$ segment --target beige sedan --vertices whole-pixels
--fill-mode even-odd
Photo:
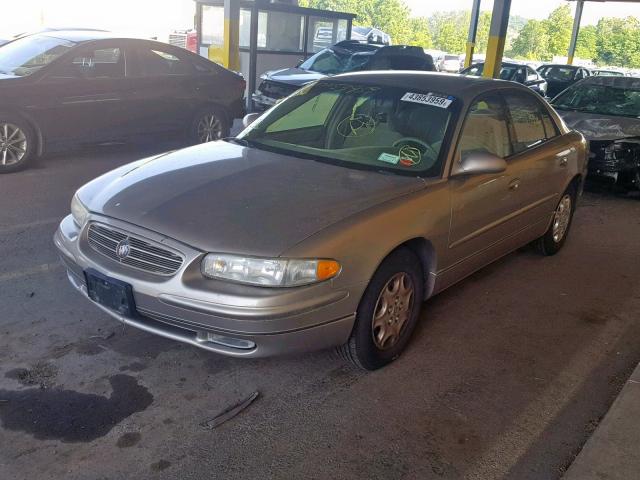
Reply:
[[[526,87],[510,82],[426,73],[374,72],[338,76],[306,86],[261,116],[245,118],[247,128],[236,138],[189,148],[121,167],[83,186],[72,199],[72,214],[63,220],[55,238],[72,285],[108,314],[126,324],[215,352],[238,357],[258,357],[336,347],[358,366],[374,370],[397,358],[408,343],[420,315],[422,302],[491,262],[532,241],[544,255],[556,254],[564,245],[586,172],[586,143],[581,134],[569,130],[549,105]]]

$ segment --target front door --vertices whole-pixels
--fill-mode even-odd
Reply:
[[[446,269],[444,279],[445,283],[452,283],[485,265],[503,253],[502,246],[516,228],[516,212],[518,203],[519,187],[512,166],[508,165],[506,171],[500,173],[463,176],[451,178],[449,182],[451,191],[451,224]],[[505,159],[512,154],[506,110],[503,101],[499,96],[492,94],[479,98],[469,109],[458,144],[455,161],[470,155],[488,153]]]
[[[43,134],[48,143],[62,143],[71,142],[80,144],[123,140],[129,135],[131,125],[130,99],[135,87],[127,73],[127,53],[121,44],[102,42],[98,45],[89,47],[74,54],[72,58],[66,58],[53,68],[52,72],[40,81],[43,97],[38,115],[45,130]]]

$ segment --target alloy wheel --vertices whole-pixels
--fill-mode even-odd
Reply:
[[[27,139],[23,130],[19,127],[10,123],[2,122],[0,125],[0,165],[5,166],[14,165],[23,160],[27,152]]]
[[[563,240],[570,222],[572,209],[572,198],[570,194],[565,194],[560,201],[554,214],[552,229],[552,235],[554,242],[559,243]]]
[[[400,339],[405,325],[411,314],[414,298],[414,287],[412,279],[407,273],[402,272],[396,274],[385,284],[378,297],[372,320],[372,335],[375,346],[381,350],[386,350],[393,347]]]
[[[222,122],[213,114],[206,114],[198,121],[197,130],[198,139],[201,143],[205,143],[220,139],[222,136]]]

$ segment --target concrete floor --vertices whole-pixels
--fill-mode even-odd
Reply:
[[[29,171],[0,177],[0,479],[87,479],[338,478],[391,479],[469,478],[558,479],[599,421],[640,358],[640,245],[640,200],[598,193],[586,194],[565,248],[557,257],[543,258],[526,248],[507,257],[426,303],[418,330],[405,356],[385,369],[367,374],[352,369],[329,352],[257,361],[228,359],[118,325],[70,288],[50,240],[57,222],[66,212],[75,188],[106,170],[152,152],[111,148],[48,158]],[[256,391],[261,395],[246,411],[213,431],[199,425]]]

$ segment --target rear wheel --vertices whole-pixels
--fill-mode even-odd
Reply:
[[[230,132],[230,126],[226,115],[221,109],[214,107],[209,107],[200,111],[194,119],[190,134],[190,139],[194,144],[206,143],[228,137]]]
[[[358,308],[355,325],[348,342],[339,348],[339,352],[358,367],[368,370],[378,369],[398,358],[408,343],[418,321],[422,301],[423,285],[422,272],[419,259],[409,249],[400,248],[388,256],[378,268],[365,292]]]
[[[36,140],[32,128],[20,118],[15,118],[0,116],[0,173],[7,173],[17,171],[25,168],[35,154],[36,148]]]
[[[537,240],[537,246],[539,251],[543,254],[548,256],[556,254],[563,246],[566,240],[572,221],[575,206],[576,192],[574,186],[570,186],[562,195],[554,213],[550,227],[545,234]]]

